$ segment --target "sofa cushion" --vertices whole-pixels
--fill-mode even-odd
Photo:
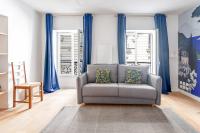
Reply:
[[[151,99],[156,99],[156,93],[157,95],[156,89],[151,86],[150,86],[146,84],[130,84],[121,83],[117,84],[119,85],[119,96],[121,97],[136,98]]]
[[[90,84],[86,84],[83,88],[82,90],[83,96],[118,96],[118,84],[113,83],[107,84],[102,84],[92,83],[88,83]]]
[[[105,69],[106,69],[110,70],[111,74],[110,72],[111,80],[112,83],[117,83],[117,66],[118,68],[117,64],[94,64],[90,65],[87,65],[87,73],[88,83],[95,83],[96,81],[96,70],[98,69],[102,69],[100,70]]]
[[[149,71],[149,66],[147,65],[140,65],[134,66],[122,65],[118,65],[118,83],[125,83],[125,80],[126,70],[130,69],[131,70],[137,70],[141,71],[142,77],[141,83],[143,84],[147,84],[147,80]]]
[[[141,71],[137,70],[132,70],[128,69],[127,71],[126,69],[126,73],[125,77],[126,75],[125,83],[132,84],[141,84],[141,77],[142,79]]]
[[[96,83],[111,83],[110,72],[111,71],[107,69],[99,70],[101,69],[97,69],[96,72]]]

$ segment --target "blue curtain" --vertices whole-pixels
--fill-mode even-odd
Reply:
[[[155,24],[156,29],[158,29],[159,42],[158,46],[159,48],[159,59],[160,63],[159,70],[159,76],[163,77],[162,78],[162,93],[167,94],[169,93],[167,92],[171,92],[170,73],[169,75],[169,54],[168,37],[166,21],[166,16],[163,14],[157,14],[154,16]]]
[[[52,36],[53,30],[53,15],[51,14],[46,14],[46,51],[45,56],[44,73],[44,92],[49,93],[53,92],[59,89],[60,88],[59,85],[57,77],[57,75],[54,63],[53,56]]]
[[[92,44],[92,26],[93,18],[92,14],[87,13],[87,15],[86,13],[83,17],[83,26],[84,40],[84,44],[83,48],[84,46],[83,55],[83,60],[82,73],[86,72],[87,70],[87,65],[90,64],[91,64],[91,60]]]
[[[118,58],[119,64],[125,64],[125,55],[126,39],[126,16],[123,14],[118,14]]]

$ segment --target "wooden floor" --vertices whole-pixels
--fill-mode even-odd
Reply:
[[[76,103],[76,91],[72,89],[67,89],[69,90],[60,90],[54,93],[45,95],[44,100],[43,102],[36,102],[40,100],[39,99],[35,99],[35,101],[33,105],[33,108],[29,110],[26,108],[28,108],[27,104],[18,104],[16,108],[8,110],[0,111],[0,133],[37,133],[41,131],[54,117],[60,110],[64,106],[78,106]],[[192,99],[188,97],[176,92],[177,93],[172,93],[169,95],[163,95],[162,98],[162,104],[159,108],[170,108],[197,130],[200,131],[200,103],[195,101]]]

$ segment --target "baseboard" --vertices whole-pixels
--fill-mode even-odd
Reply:
[[[76,89],[76,87],[72,86],[67,86],[63,87],[60,88],[64,89]]]
[[[180,89],[176,88],[172,88],[171,91],[174,92],[179,92]]]
[[[189,93],[179,89],[178,92],[179,92],[197,101],[200,102],[200,98]]]

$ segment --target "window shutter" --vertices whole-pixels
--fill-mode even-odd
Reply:
[[[80,71],[81,57],[80,57],[81,52],[79,51],[82,51],[80,47],[81,47],[81,42],[82,44],[81,37],[81,31],[80,33],[77,29],[76,31],[57,31],[57,46],[58,44],[57,53],[57,67],[60,75],[79,75]]]
[[[60,53],[59,57],[60,57],[58,65],[59,63],[60,65],[60,72],[61,76],[63,74],[71,74],[72,72],[71,64],[72,62],[72,46],[71,48],[72,44],[72,35],[70,34],[61,34],[60,37],[59,42],[60,40]]]
[[[151,62],[150,58],[151,60],[150,55],[150,42],[151,44],[150,40],[151,42],[150,38],[150,34],[146,33],[140,33],[138,34],[137,45],[137,61],[140,63],[149,63]]]

